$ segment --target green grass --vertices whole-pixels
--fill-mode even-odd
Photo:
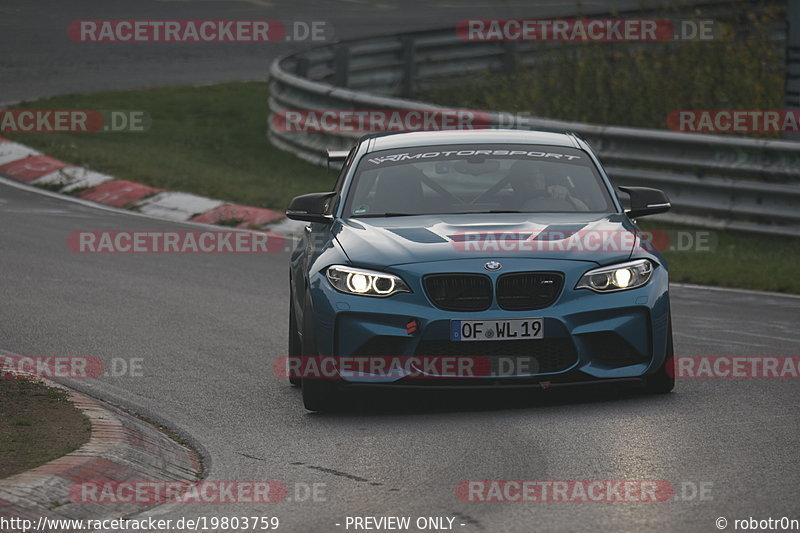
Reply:
[[[49,387],[37,379],[24,377],[15,378],[2,374],[0,378],[0,479],[40,465],[74,451],[89,440],[91,427],[89,420],[68,400],[69,394],[61,389]]]
[[[693,12],[695,20],[712,19],[719,21],[715,40],[671,41],[647,43],[571,43],[555,46],[551,43],[533,43],[540,61],[533,67],[519,67],[510,72],[489,72],[460,81],[456,87],[446,82],[427,89],[416,98],[449,106],[510,112],[570,121],[652,128],[667,128],[667,117],[671,111],[693,109],[783,109],[785,66],[770,37],[771,26],[786,16],[780,9],[769,9],[760,14],[748,13],[745,5],[733,6],[731,11],[738,20],[726,20],[702,13],[702,8],[686,9],[677,4],[658,15],[667,18],[685,18],[679,12]],[[780,137],[779,133],[749,134],[749,136]]]
[[[662,223],[650,220],[640,222],[642,228],[648,230],[682,231],[691,234],[695,232],[710,232],[710,251],[662,251],[669,264],[671,281],[688,283],[800,294],[800,277],[797,272],[800,261],[800,239],[757,235]]]
[[[170,190],[188,192],[242,204],[284,210],[292,197],[307,192],[331,190],[336,177],[334,173],[300,160],[292,154],[273,147],[266,138],[268,88],[266,83],[250,82],[194,87],[175,87],[128,91],[105,92],[89,95],[64,95],[21,104],[18,108],[49,109],[139,110],[148,113],[152,122],[146,132],[104,133],[30,133],[2,134],[67,162],[126,179]]]

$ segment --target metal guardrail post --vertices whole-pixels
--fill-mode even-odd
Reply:
[[[785,108],[797,110],[800,109],[800,1],[796,0],[787,0],[786,57]],[[800,140],[800,133],[786,133],[782,136],[787,139],[796,140]]]
[[[503,45],[503,65],[505,72],[511,74],[517,69],[517,43],[514,41],[506,41],[502,43]]]
[[[296,74],[303,78],[307,78],[310,66],[310,60],[306,57],[300,57],[297,59],[296,70]]]
[[[350,50],[348,46],[343,44],[344,45],[339,45],[335,48],[334,63],[334,75],[335,85],[342,87],[349,87],[349,74]]]
[[[415,80],[417,75],[416,62],[416,41],[411,37],[405,36],[401,38],[402,48],[403,71],[401,93],[402,96],[408,98],[413,97],[415,90]]]

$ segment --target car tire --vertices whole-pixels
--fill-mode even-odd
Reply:
[[[650,394],[662,394],[671,392],[675,384],[675,366],[673,344],[671,320],[671,314],[668,319],[667,342],[665,357],[664,361],[660,368],[653,374],[645,378],[644,392]]]
[[[335,406],[336,385],[331,378],[321,377],[302,379],[302,395],[305,408],[310,411],[323,411],[330,410]],[[313,330],[313,319],[310,298],[307,295],[303,314],[302,357],[319,357]]]
[[[301,342],[294,311],[293,297],[290,293],[289,316],[288,353],[289,362],[288,369],[288,378],[291,385],[296,386],[300,386],[302,381],[300,376],[293,370],[299,367],[296,363],[301,355]]]
[[[307,410],[318,412],[331,410],[335,406],[336,390],[335,385],[330,380],[323,378],[317,379],[306,379],[302,381],[302,394],[304,406]]]

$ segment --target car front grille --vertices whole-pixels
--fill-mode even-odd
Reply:
[[[445,310],[460,311],[481,311],[489,308],[492,300],[492,285],[489,277],[481,274],[435,274],[424,277],[424,286],[429,298],[438,307]]]
[[[446,341],[420,341],[415,355],[432,357],[439,356],[473,358],[478,366],[482,362],[490,363],[492,375],[500,377],[518,374],[527,374],[532,375],[565,371],[577,362],[577,354],[573,344],[569,339],[554,338],[549,339],[518,341],[474,341],[468,342]]]
[[[500,275],[496,283],[497,304],[503,309],[516,311],[540,309],[552,305],[562,292],[564,281],[564,274],[557,272],[521,272]],[[455,311],[480,311],[488,309],[491,305],[493,289],[491,280],[487,275],[463,273],[465,274],[437,274],[429,275],[424,278],[424,286],[428,296],[435,306],[441,309]]]
[[[497,302],[501,308],[509,310],[528,310],[544,308],[552,304],[558,297],[562,290],[564,279],[563,274],[556,272],[525,272],[505,274],[500,276],[497,282]]]

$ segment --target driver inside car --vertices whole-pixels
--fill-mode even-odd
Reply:
[[[554,183],[548,184],[548,179],[539,167],[527,161],[517,161],[510,168],[508,178],[516,196],[521,199],[520,211],[590,211],[585,202],[571,195],[569,188],[563,185]]]

